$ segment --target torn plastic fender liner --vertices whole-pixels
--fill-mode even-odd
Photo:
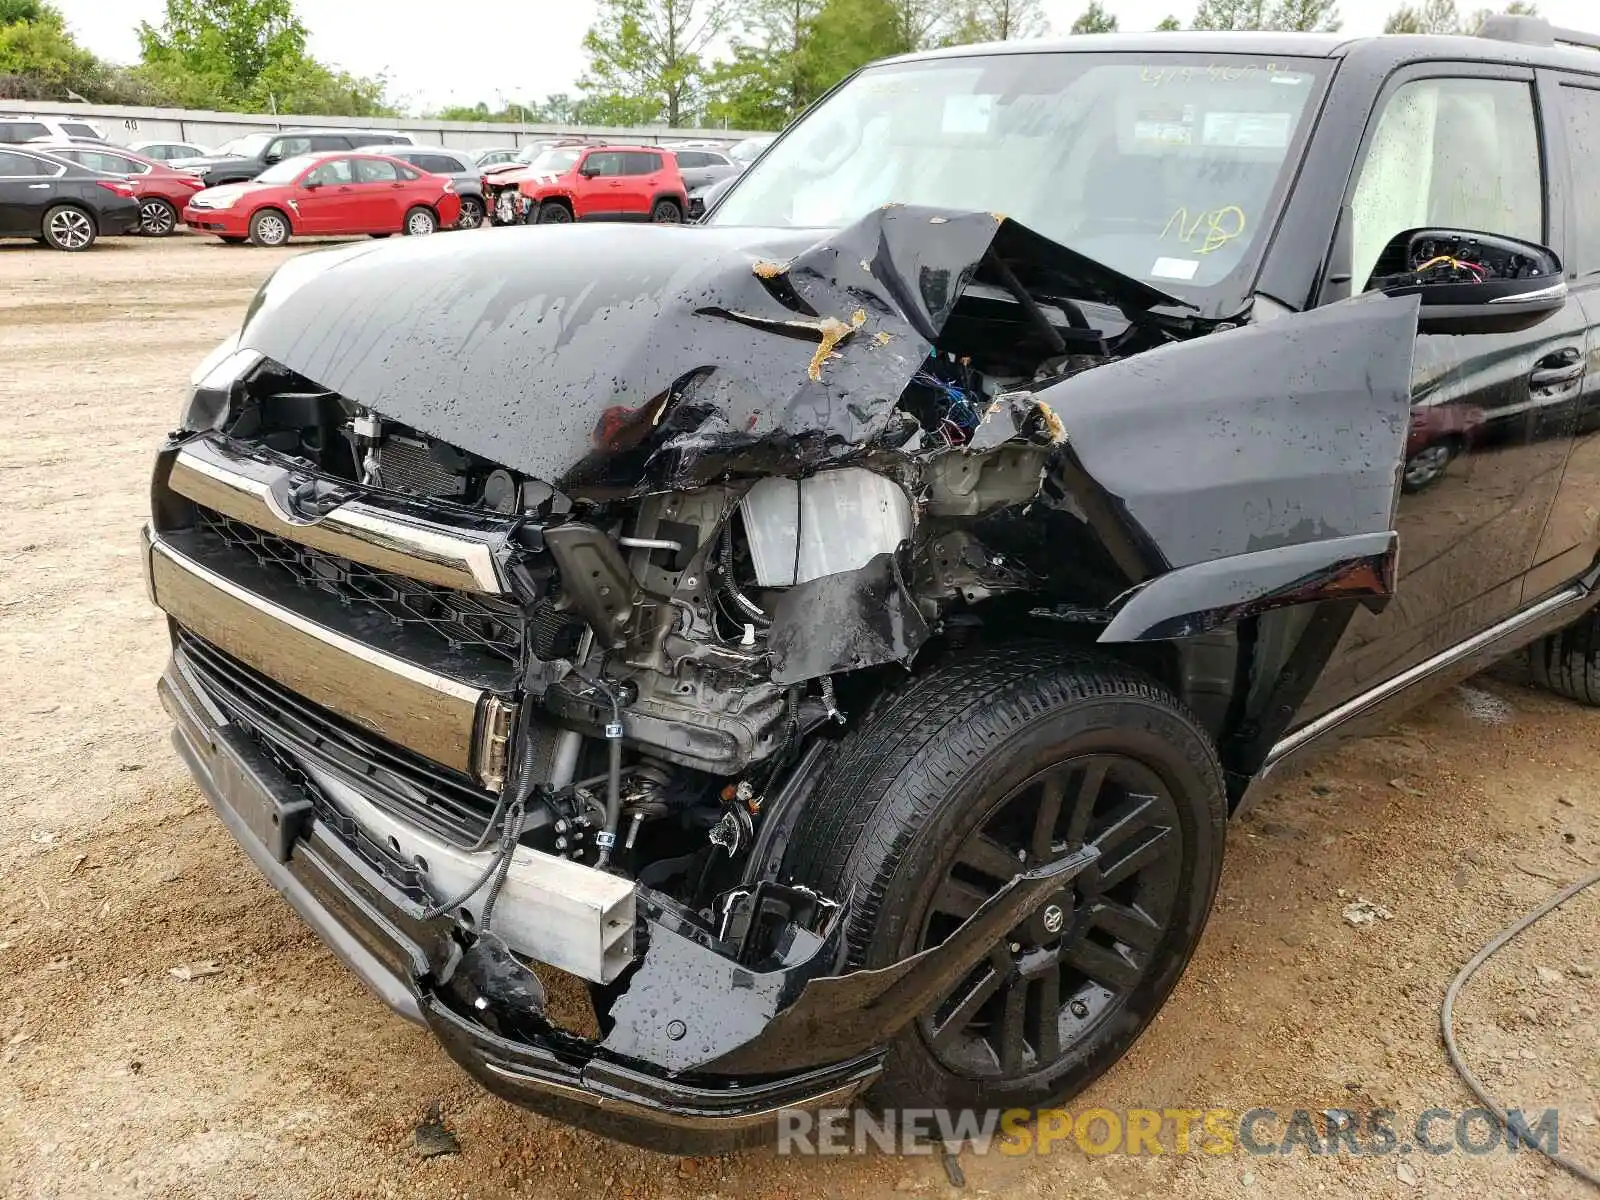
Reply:
[[[1208,622],[1227,609],[1243,614],[1252,603],[1273,595],[1288,603],[1302,577],[1327,577],[1328,589],[1306,591],[1303,599],[1388,595],[1394,582],[1392,525],[1408,428],[1418,300],[1373,296],[1160,348],[1073,377],[1039,393],[1064,422],[1071,465],[1067,486],[1097,525],[1102,543],[1138,548],[1138,588],[1121,599],[1126,615],[1106,630],[1102,640],[1137,640]]]
[[[891,205],[837,231],[729,227],[589,226],[520,228],[451,244],[422,239],[303,255],[280,268],[253,302],[240,342],[309,380],[444,441],[570,492],[591,488],[633,492],[701,484],[727,472],[788,474],[861,450],[894,426],[897,403],[969,283],[1001,261],[1024,287],[1118,304],[1136,320],[1155,307],[1183,308],[1183,303],[994,214]]]
[[[1098,850],[1091,845],[1053,862],[1022,873],[989,899],[943,943],[884,968],[841,975],[821,974],[816,966],[835,960],[841,918],[808,958],[772,972],[742,967],[693,938],[653,921],[649,948],[626,990],[611,1006],[612,1029],[602,1044],[605,1050],[674,1071],[699,1071],[728,1075],[754,1075],[792,1071],[841,1061],[885,1043],[962,978],[1011,929],[1098,858]]]

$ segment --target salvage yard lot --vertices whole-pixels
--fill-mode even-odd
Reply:
[[[308,247],[253,251],[182,237],[158,243],[116,239],[78,256],[0,244],[0,644],[6,645],[0,748],[0,1195],[20,1197],[585,1196],[800,1200],[950,1193],[933,1158],[663,1158],[555,1125],[481,1093],[428,1038],[373,1001],[245,862],[176,761],[153,687],[166,653],[166,627],[144,597],[136,548],[153,445],[174,422],[190,368],[238,322],[254,289],[273,267]],[[1395,1109],[1401,1126],[1428,1108],[1471,1108],[1438,1043],[1437,1004],[1454,971],[1497,929],[1600,861],[1600,715],[1533,691],[1507,672],[1442,696],[1391,733],[1354,744],[1279,788],[1231,834],[1219,904],[1189,974],[1135,1051],[1073,1108]],[[1559,1107],[1562,1149],[1600,1165],[1600,895],[1586,894],[1520,939],[1478,975],[1457,1011],[1465,1056],[1497,1095],[1528,1112]],[[1129,1197],[1138,1195],[1572,1197],[1589,1193],[1531,1153],[1445,1156],[1089,1157],[1067,1140],[1048,1156],[964,1156],[968,1196]],[[437,1102],[462,1152],[424,1162],[414,1151],[411,1131]],[[1340,914],[1357,897],[1385,906],[1394,918],[1354,928]],[[217,973],[180,980],[171,968],[214,963]]]

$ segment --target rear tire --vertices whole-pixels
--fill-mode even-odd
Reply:
[[[169,202],[159,197],[148,197],[140,203],[140,232],[146,236],[155,237],[168,237],[176,231],[178,223],[178,213],[176,208]]]
[[[473,230],[478,228],[482,225],[485,214],[483,201],[474,196],[462,196],[460,212],[456,224],[457,230]]]
[[[1018,872],[1093,843],[1103,857],[1003,939],[960,985],[898,1035],[870,1100],[879,1107],[1038,1107],[1062,1101],[1084,1088],[1124,1054],[1167,998],[1197,944],[1212,905],[1222,862],[1226,805],[1222,773],[1209,738],[1183,706],[1155,681],[1112,659],[1035,642],[987,648],[945,662],[881,704],[847,735],[800,817],[784,867],[785,876],[835,897],[851,897],[845,932],[849,967],[881,968],[944,941],[978,905]]]
[[[437,232],[439,225],[438,219],[433,210],[423,205],[416,205],[407,212],[403,224],[403,233],[407,236],[427,236]]]
[[[684,219],[682,209],[676,201],[668,200],[660,200],[653,206],[651,217],[652,222],[664,224],[682,224]]]
[[[61,204],[51,207],[44,215],[41,230],[44,243],[53,249],[65,252],[79,252],[87,250],[95,244],[98,234],[94,218],[88,211],[76,205]]]
[[[1573,624],[1534,643],[1528,650],[1530,672],[1536,684],[1554,693],[1587,705],[1600,707],[1600,613],[1591,612]]]
[[[251,218],[249,226],[249,240],[254,246],[275,247],[287,244],[291,237],[291,228],[288,217],[278,209],[269,208],[256,212]]]

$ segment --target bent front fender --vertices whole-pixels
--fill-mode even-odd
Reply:
[[[1164,347],[1067,379],[1039,396],[1063,420],[1072,463],[1069,486],[1103,544],[1116,547],[1133,585],[1117,598],[1103,642],[1184,636],[1272,607],[1327,599],[1384,598],[1394,589],[1396,540],[1392,529],[1409,420],[1412,362],[1419,307],[1417,299],[1372,296]]]

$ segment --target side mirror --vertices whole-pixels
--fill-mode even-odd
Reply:
[[[1569,294],[1561,262],[1553,251],[1536,243],[1490,234],[1443,228],[1418,228],[1399,234],[1387,244],[1365,289],[1395,296],[1418,295],[1422,304],[1419,326],[1423,332],[1465,334],[1513,332],[1533,326],[1565,305]]]
[[[311,191],[319,189],[323,186],[323,181],[312,179],[307,179],[301,185],[304,190]]]
[[[597,167],[586,163],[579,168],[579,174],[585,178],[593,178],[598,176],[600,172]]]
[[[282,154],[276,151],[268,151],[263,156],[262,160],[265,164],[272,165],[282,160]]]

